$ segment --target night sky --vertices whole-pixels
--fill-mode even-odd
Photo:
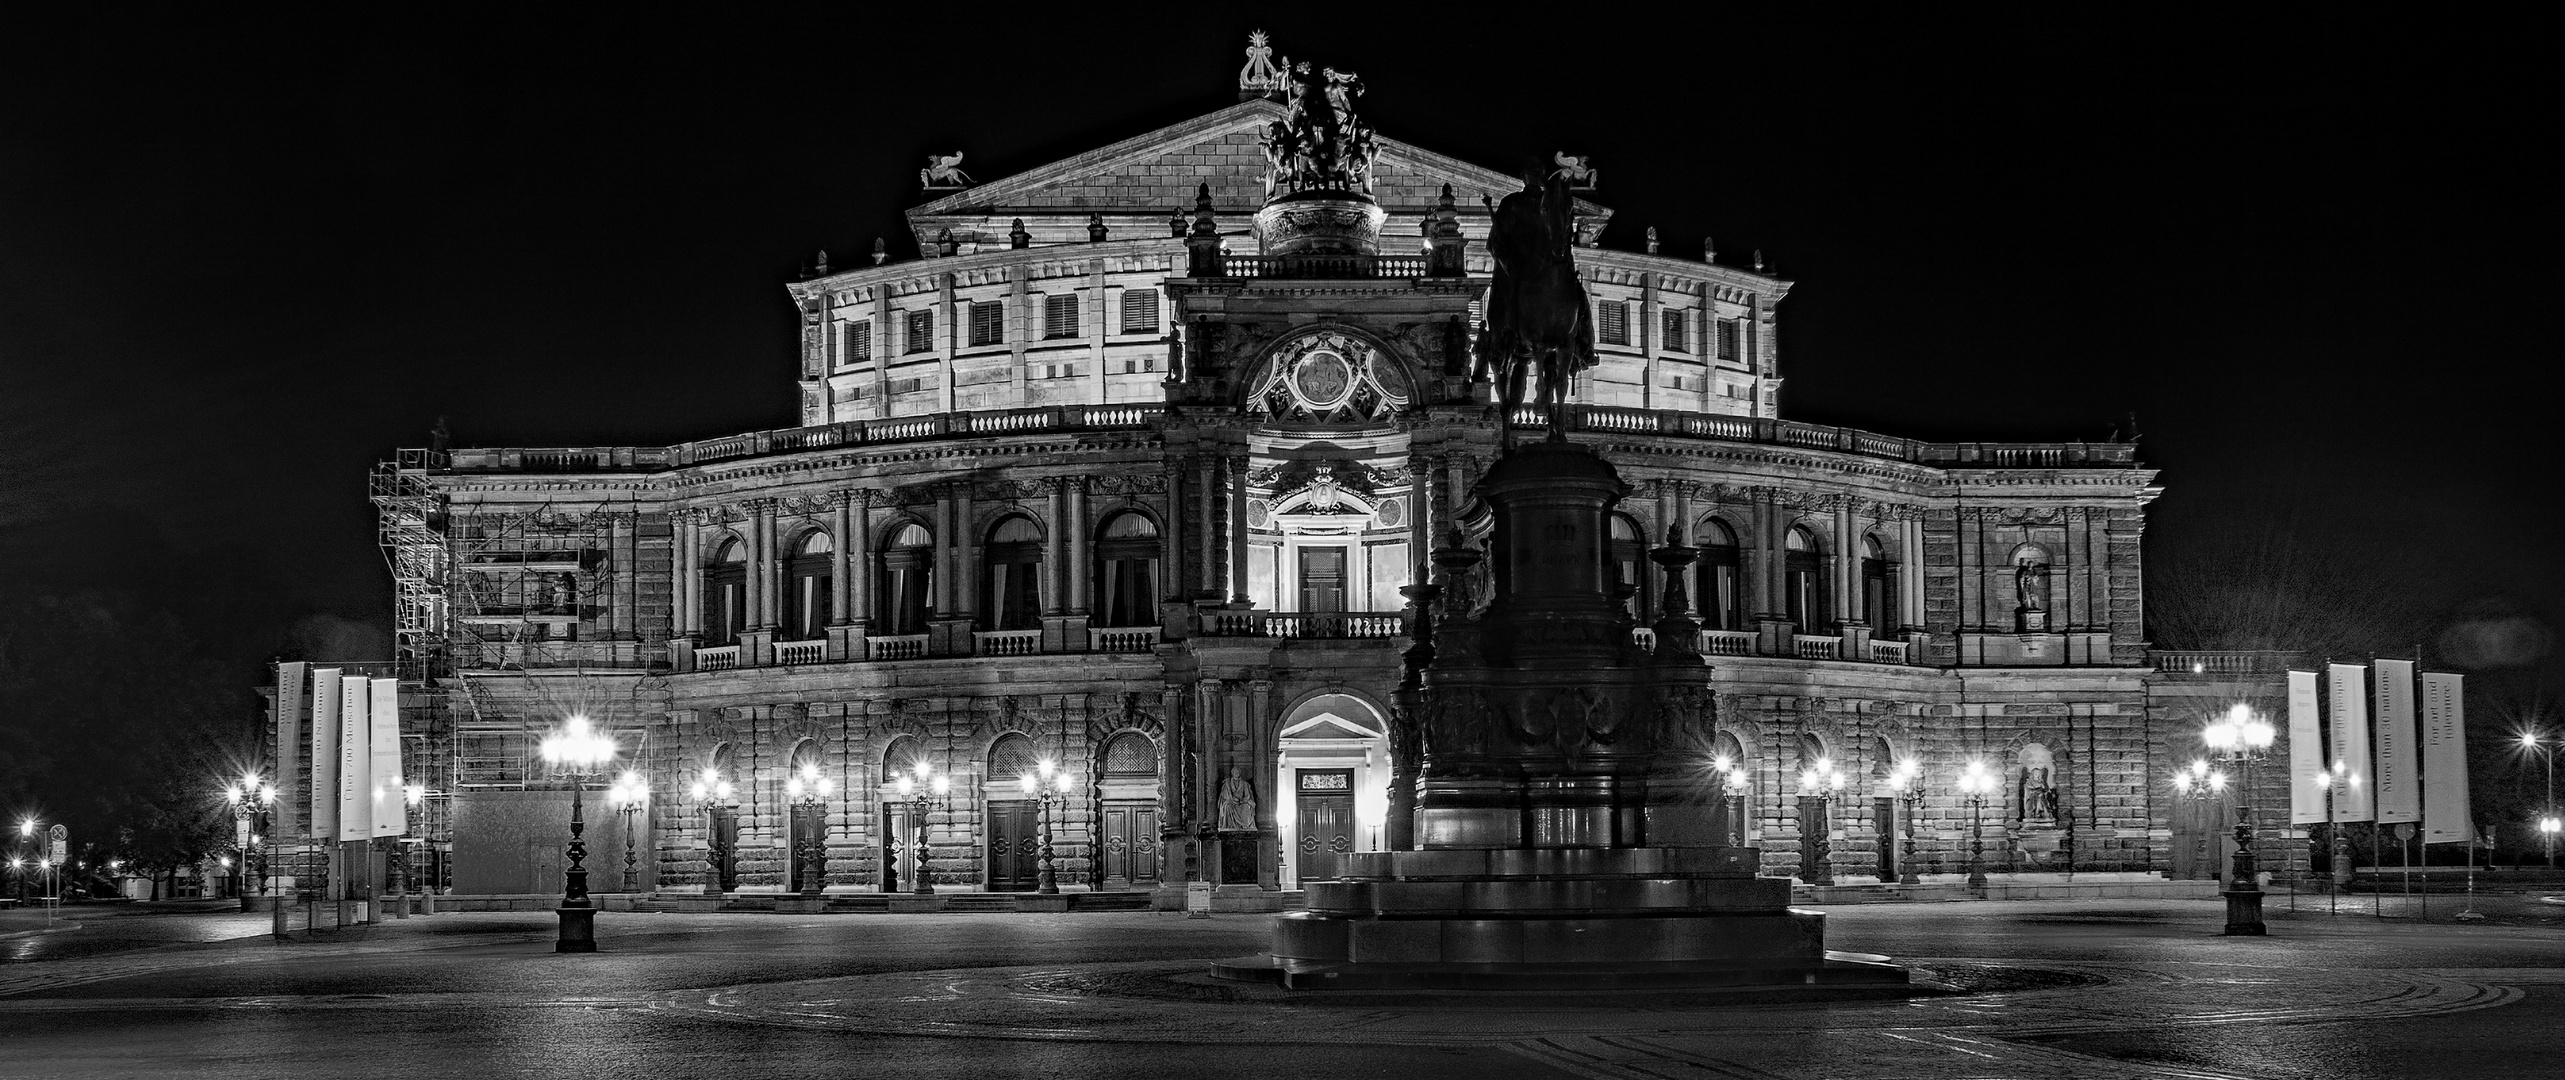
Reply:
[[[2149,551],[2273,523],[2347,538],[2449,621],[2491,611],[2565,618],[2553,447],[2559,184],[2552,26],[2489,22],[2231,23],[2148,9],[2121,23],[2056,22],[2047,13],[1891,22],[1851,16],[1766,23],[1742,5],[1699,5],[1684,19],[1582,4],[1517,25],[1462,14],[1483,8],[1323,4],[1268,9],[1086,7],[1080,16],[1027,20],[976,7],[851,5],[720,22],[633,18],[630,9],[371,8],[361,21],[149,21],[138,11],[81,23],[16,23],[0,42],[0,528],[94,520],[96,531],[159,529],[179,551],[264,550],[287,609],[386,620],[389,591],[364,493],[369,464],[447,417],[458,445],[656,444],[795,423],[795,321],[783,287],[820,247],[848,266],[880,235],[913,259],[898,223],[926,152],[960,149],[984,182],[1232,103],[1247,30],[1265,28],[1281,53],[1360,72],[1365,114],[1385,135],[1505,170],[1558,149],[1594,155],[1615,220],[1603,243],[1636,249],[1648,224],[1687,255],[1710,233],[1733,263],[1759,248],[1797,288],[1781,312],[1786,416],[1928,438],[2103,439],[2135,417],[2145,461],[2163,470]]]

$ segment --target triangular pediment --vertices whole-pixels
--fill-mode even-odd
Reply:
[[[949,227],[964,252],[1004,246],[1015,219],[1022,219],[1036,246],[1086,242],[1089,218],[1100,215],[1113,240],[1170,235],[1170,219],[1179,212],[1191,214],[1199,187],[1207,184],[1224,232],[1243,232],[1253,212],[1264,203],[1267,165],[1259,140],[1267,125],[1285,115],[1282,104],[1268,99],[1251,100],[1085,153],[947,194],[907,211],[921,248],[932,255],[938,233]],[[1499,197],[1520,187],[1521,181],[1504,173],[1381,136],[1372,196],[1390,213],[1389,237],[1414,233],[1414,223],[1434,205],[1444,184],[1452,186],[1465,232],[1475,239],[1484,235],[1487,212],[1481,196]],[[1610,210],[1582,199],[1576,204],[1581,230],[1591,236],[1609,216]]]

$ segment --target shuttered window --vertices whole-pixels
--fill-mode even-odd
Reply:
[[[1681,310],[1665,310],[1661,313],[1661,340],[1666,351],[1681,353],[1690,352],[1688,336],[1688,312]]]
[[[1722,319],[1717,322],[1717,359],[1724,361],[1734,361],[1739,359],[1741,332],[1738,320]]]
[[[1625,345],[1629,343],[1626,302],[1605,301],[1598,304],[1597,332],[1599,341],[1604,344]]]
[[[1079,310],[1078,299],[1074,294],[1045,296],[1044,301],[1044,335],[1045,339],[1073,338],[1079,335]]]
[[[1158,332],[1159,296],[1155,291],[1132,289],[1124,292],[1121,303],[1121,334],[1148,334]]]
[[[871,334],[872,327],[869,318],[845,322],[840,363],[844,365],[860,364],[870,360],[872,351]]]
[[[933,351],[934,320],[932,311],[913,311],[906,314],[904,351],[909,354]]]
[[[970,324],[970,343],[974,346],[985,346],[1001,344],[1004,339],[1004,322],[1003,305],[993,302],[974,302],[969,306]]]

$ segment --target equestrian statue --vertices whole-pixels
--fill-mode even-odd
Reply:
[[[1523,402],[1528,374],[1538,371],[1536,403],[1545,409],[1551,440],[1564,440],[1567,424],[1566,400],[1575,374],[1596,364],[1592,310],[1574,266],[1573,202],[1567,178],[1553,173],[1545,182],[1534,172],[1525,175],[1525,188],[1494,203],[1487,245],[1494,262],[1484,329],[1478,342],[1478,375],[1498,381],[1505,444],[1510,445],[1512,421]]]

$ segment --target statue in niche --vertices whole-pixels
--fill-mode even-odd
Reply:
[[[1591,304],[1575,270],[1572,252],[1574,241],[1573,202],[1566,179],[1555,174],[1545,183],[1529,173],[1523,189],[1494,204],[1487,246],[1496,264],[1489,291],[1485,328],[1480,337],[1481,367],[1497,376],[1509,445],[1512,415],[1522,406],[1528,375],[1537,368],[1539,381],[1535,402],[1547,408],[1551,439],[1565,439],[1567,397],[1574,375],[1595,365]]]
[[[2050,584],[2050,565],[2046,560],[2025,555],[2016,563],[2015,580],[2018,600],[2017,613],[2018,630],[2024,633],[2043,632],[2048,629],[2047,602]]]
[[[1256,830],[1257,802],[1253,784],[1245,779],[1237,766],[1233,765],[1218,789],[1217,829],[1224,832],[1247,832]]]
[[[2052,768],[2045,766],[2032,766],[2023,769],[2017,792],[2018,819],[2026,826],[2038,828],[2057,827],[2060,801],[2058,792],[2051,780]]]

